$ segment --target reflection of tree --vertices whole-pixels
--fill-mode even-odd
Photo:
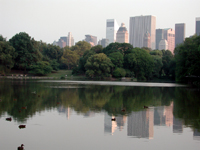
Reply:
[[[113,87],[113,94],[109,101],[105,106],[105,110],[109,112],[109,114],[117,115],[118,114],[123,114],[125,113],[121,111],[121,109],[125,109],[126,111],[126,113],[131,113],[131,111],[137,111],[142,110],[144,105],[152,106],[165,105],[169,105],[173,98],[173,95],[174,89],[170,90],[166,88],[160,88],[140,87],[121,87],[120,86],[120,90],[118,89],[119,87],[115,87],[114,89]]]
[[[199,100],[200,94],[198,89],[182,89],[177,88],[175,93],[176,97],[174,101],[174,112],[173,110],[174,115],[176,118],[180,118],[184,120],[184,124],[193,128],[194,129],[198,129],[199,133],[200,131],[200,102]]]
[[[79,113],[85,113],[91,110],[94,112],[98,112],[104,109],[111,115],[112,114],[116,116],[120,114],[123,115],[136,111],[142,110],[144,105],[152,105],[156,106],[165,105],[169,105],[171,100],[174,99],[174,88],[161,88],[139,87],[112,86],[97,86],[91,85],[83,86],[80,88],[56,88],[60,86],[60,83],[50,83],[35,82],[32,80],[18,80],[14,79],[10,81],[8,80],[0,80],[0,99],[2,99],[2,102],[0,102],[0,115],[6,112],[16,120],[23,122],[25,122],[29,117],[33,116],[36,112],[40,112],[46,110],[55,108],[61,105],[64,107],[70,107]],[[26,105],[27,109],[19,111],[19,110]],[[66,85],[66,87],[72,87],[75,85]],[[121,109],[125,109],[126,111],[122,113]],[[36,94],[31,93],[35,91]],[[14,99],[18,99],[15,102]]]

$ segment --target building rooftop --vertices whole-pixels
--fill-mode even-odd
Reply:
[[[124,23],[122,23],[120,29],[119,27],[118,32],[126,32],[127,30],[127,28],[126,28]]]

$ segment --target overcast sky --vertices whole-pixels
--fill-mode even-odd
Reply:
[[[156,28],[175,28],[175,23],[186,23],[186,37],[195,34],[195,21],[196,17],[200,17],[200,0],[0,0],[0,34],[9,39],[17,33],[22,32],[26,32],[37,41],[42,40],[43,42],[52,43],[54,40],[58,40],[60,36],[67,36],[69,31],[71,32],[76,42],[84,39],[86,34],[97,36],[98,40],[106,37],[106,19],[116,19],[119,25],[124,22],[129,32],[129,21],[130,17],[145,15],[151,15],[156,16]]]

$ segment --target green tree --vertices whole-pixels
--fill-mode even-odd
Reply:
[[[162,57],[163,56],[163,52],[160,50],[152,50],[154,51],[150,51],[150,55],[156,55]]]
[[[110,53],[108,56],[111,60],[115,68],[118,67],[120,68],[123,67],[123,55],[119,52],[112,52],[114,53]]]
[[[110,54],[116,52],[120,52],[123,56],[126,52],[127,51],[133,49],[133,46],[131,44],[127,43],[110,43],[107,47],[103,49],[103,53],[104,53],[108,56]]]
[[[17,34],[10,39],[9,41],[13,47],[14,47],[17,54],[17,57],[15,59],[15,63],[16,67],[20,69],[24,69],[25,72],[26,70],[29,66],[34,64],[39,60],[38,56],[38,52],[35,48],[33,44],[33,40],[31,38],[28,34],[24,32],[19,32],[21,33]]]
[[[28,72],[31,73],[39,75],[44,75],[50,73],[51,73],[51,72],[53,69],[49,63],[50,62],[42,61],[38,61],[37,63],[31,66],[31,71]]]
[[[53,59],[57,60],[58,63],[60,61],[63,54],[63,49],[62,49],[58,46],[51,44],[46,44],[48,45],[44,44],[42,46],[42,53],[43,55],[48,57],[50,60],[54,60]]]
[[[67,48],[64,52],[62,57],[61,58],[62,62],[68,66],[68,69],[70,69],[75,66],[76,66],[79,58],[78,53],[77,55],[76,51],[72,51],[68,49]]]
[[[17,55],[14,48],[11,46],[10,46],[9,42],[5,41],[7,40],[2,37],[4,36],[0,36],[0,74],[4,74],[10,71],[11,69],[14,65],[14,60]]]
[[[101,45],[98,45],[94,46],[89,50],[95,52],[96,54],[104,52],[103,51],[103,47]]]
[[[170,74],[170,63],[174,57],[172,53],[170,52],[172,51],[166,50],[162,50],[163,54],[162,59],[163,67],[162,68],[166,76],[169,76]]]
[[[125,56],[124,59],[124,66],[125,68],[130,70],[133,71],[136,76],[137,79],[142,80],[150,79],[152,77],[152,73],[154,64],[153,59],[149,53],[146,50],[138,48],[134,48],[134,49],[128,51]]]
[[[157,55],[152,55],[153,61],[154,61],[153,72],[153,76],[158,78],[159,77],[160,77],[163,65],[162,60],[163,59],[159,56]]]
[[[86,50],[90,50],[91,48],[91,46],[88,42],[84,41],[80,41],[76,43],[75,46],[73,46],[70,48],[71,50],[76,52],[79,56],[79,57],[83,56],[83,55]]]
[[[196,35],[190,38],[186,38],[183,44],[178,45],[175,49],[176,70],[176,80],[179,82],[184,82],[186,76],[192,76],[190,75],[196,76],[200,76],[200,36],[196,36]]]
[[[121,77],[125,77],[126,73],[125,69],[121,68],[116,68],[113,72],[113,76],[117,78]]]
[[[102,77],[109,76],[111,69],[111,68],[113,65],[111,61],[105,54],[101,53],[93,55],[90,57],[89,57],[85,65],[86,71],[86,75],[90,77]]]

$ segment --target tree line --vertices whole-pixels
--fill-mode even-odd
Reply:
[[[17,69],[34,74],[43,75],[47,74],[54,70],[56,71],[60,69],[73,69],[73,74],[80,75],[85,75],[91,78],[98,77],[96,78],[113,77],[117,78],[122,77],[134,77],[140,80],[150,80],[154,78],[159,78],[165,76],[170,77],[177,81],[182,82],[186,80],[186,77],[195,76],[197,81],[200,71],[200,54],[200,36],[195,35],[189,38],[186,38],[184,42],[176,47],[174,51],[174,55],[168,50],[152,50],[144,47],[142,48],[133,48],[133,46],[127,43],[112,43],[104,48],[100,45],[91,47],[89,43],[82,41],[77,42],[74,46],[61,48],[52,44],[47,44],[41,41],[37,41],[32,38],[25,32],[20,32],[7,41],[3,36],[0,36],[0,73],[4,74],[8,72],[12,69]]]

